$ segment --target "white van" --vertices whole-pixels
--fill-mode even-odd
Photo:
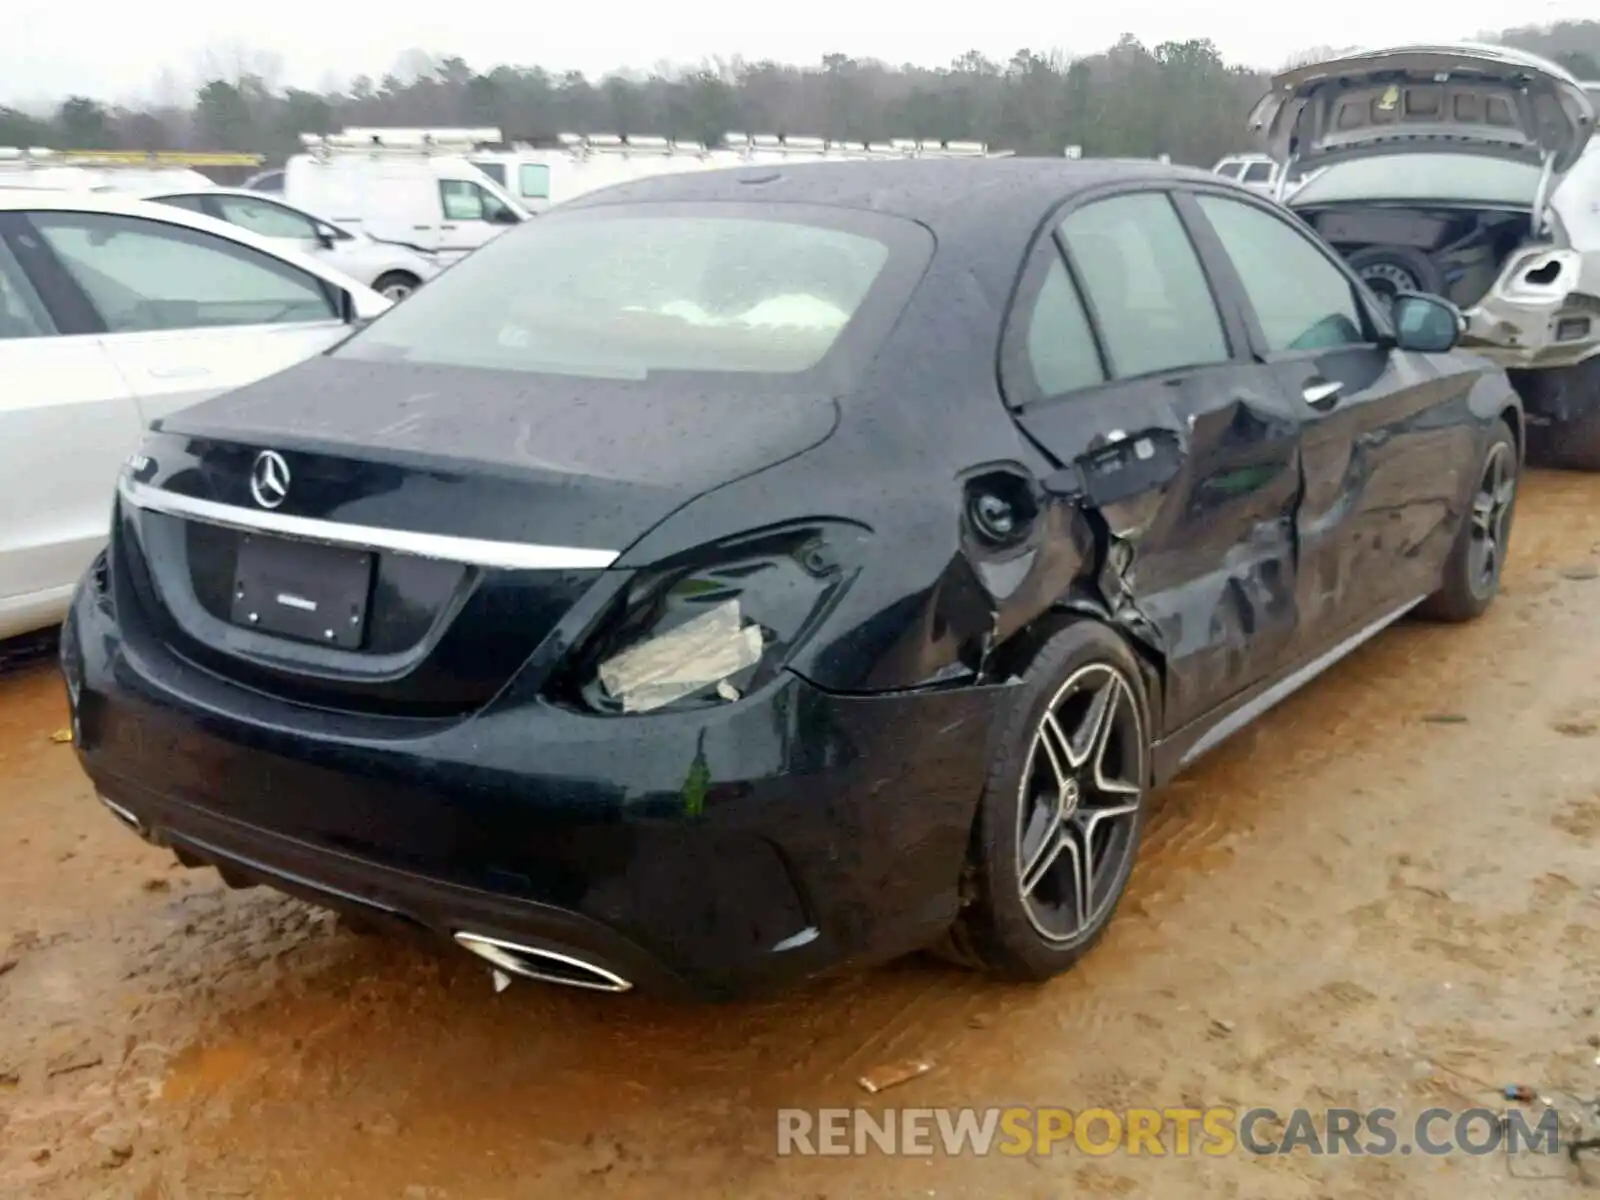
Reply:
[[[531,214],[541,212],[550,205],[552,170],[569,157],[562,151],[520,150],[477,150],[467,156],[469,162],[510,194]]]
[[[284,166],[283,199],[297,207],[320,214],[335,224],[356,228],[374,238],[410,246],[436,256],[446,266],[529,217],[529,211],[504,188],[462,156],[472,143],[454,144],[422,130],[348,130],[337,136],[301,135],[308,152],[292,156]]]
[[[561,134],[562,147],[546,149],[516,146],[509,150],[480,149],[467,155],[470,162],[514,195],[524,207],[534,212],[607,186],[649,176],[709,169],[731,163],[717,160],[701,143],[653,136],[602,134],[587,135]]]

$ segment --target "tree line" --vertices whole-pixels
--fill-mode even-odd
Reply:
[[[1091,156],[1171,156],[1174,161],[1206,166],[1243,145],[1243,117],[1267,84],[1264,72],[1225,62],[1210,40],[1168,41],[1151,47],[1127,34],[1106,51],[1081,57],[1021,49],[1004,63],[971,51],[940,69],[829,54],[814,67],[723,59],[690,69],[617,72],[595,81],[577,73],[504,65],[478,71],[460,58],[410,51],[383,78],[357,77],[346,87],[324,91],[278,86],[276,62],[243,54],[200,86],[191,102],[126,107],[79,95],[66,97],[52,114],[36,114],[0,107],[0,145],[41,145],[60,149],[225,150],[260,153],[277,162],[298,149],[301,132],[332,132],[348,125],[498,126],[508,139],[544,142],[563,132],[645,134],[715,142],[724,132],[781,133],[859,140],[901,137],[978,140],[1025,155],[1059,155],[1070,144]],[[1554,59],[1583,79],[1600,79],[1600,19],[1505,30],[1488,38]],[[1305,62],[1336,52],[1323,46],[1296,57]]]

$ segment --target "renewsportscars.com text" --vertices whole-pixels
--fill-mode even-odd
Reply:
[[[1559,1116],[1553,1109],[1535,1115],[1519,1110],[1429,1108],[1408,1119],[1395,1109],[1149,1108],[992,1108],[849,1109],[779,1109],[777,1116],[778,1155],[883,1155],[1012,1156],[1059,1154],[1171,1156],[1282,1155],[1422,1155],[1555,1154],[1560,1151]]]

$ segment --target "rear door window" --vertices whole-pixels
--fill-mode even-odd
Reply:
[[[211,215],[207,210],[204,199],[201,195],[186,194],[182,195],[166,196],[157,198],[157,202],[174,207],[181,208],[202,215]]]
[[[310,241],[316,239],[316,226],[309,217],[269,201],[231,195],[220,195],[212,198],[224,220],[265,238],[286,239]]]
[[[1231,355],[1222,321],[1197,254],[1169,197],[1152,192],[1118,196],[1086,204],[1066,217],[1057,228],[1085,292],[1094,323],[1099,332],[1112,378],[1125,378],[1230,361]]]

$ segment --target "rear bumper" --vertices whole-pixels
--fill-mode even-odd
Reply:
[[[108,596],[97,594],[90,576],[69,611],[61,647],[80,761],[101,796],[140,822],[146,837],[240,877],[383,922],[445,936],[468,932],[577,956],[654,992],[711,998],[779,986],[840,967],[894,958],[936,938],[957,911],[957,883],[984,774],[990,726],[1006,690],[998,687],[872,697],[832,696],[791,675],[736,704],[699,714],[614,718],[582,716],[541,702],[495,705],[459,722],[349,721],[274,701],[200,670],[160,645],[122,637]]]

